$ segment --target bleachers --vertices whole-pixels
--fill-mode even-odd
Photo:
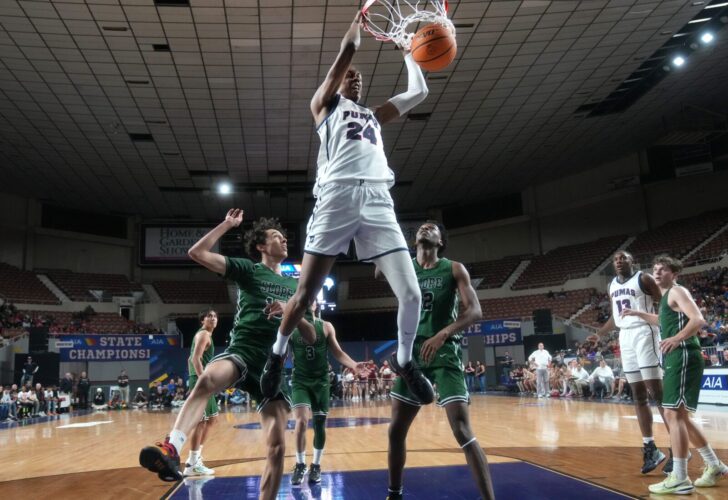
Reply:
[[[121,316],[115,313],[97,313],[89,315],[84,319],[74,318],[77,313],[66,311],[51,311],[23,310],[21,313],[33,318],[32,325],[37,326],[43,324],[49,327],[50,333],[103,333],[107,334],[118,333],[132,333],[138,325],[133,321],[127,320]]]
[[[41,282],[33,272],[21,270],[18,268],[5,263],[0,263],[0,294],[6,301],[17,303],[48,304],[58,304],[60,303],[56,296]]]
[[[349,291],[348,298],[353,300],[362,299],[393,297],[394,295],[389,285],[386,281],[377,280],[372,277],[359,277],[357,278],[351,278],[349,282]]]
[[[513,319],[530,318],[535,309],[551,309],[553,315],[564,318],[568,318],[589,302],[594,289],[583,289],[571,291],[563,292],[565,296],[561,298],[557,296],[550,298],[545,294],[541,294],[492,299],[485,299],[480,301],[484,319]]]
[[[724,255],[728,252],[728,229],[723,231],[716,237],[690,257],[685,264],[692,264],[701,263],[719,260]]]
[[[43,273],[73,301],[95,301],[99,299],[91,294],[90,290],[103,290],[103,301],[111,301],[113,296],[131,296],[133,292],[143,292],[141,285],[129,281],[127,277],[121,274],[78,273],[67,270],[48,270]]]
[[[226,282],[222,281],[156,281],[152,284],[164,303],[209,304],[229,303],[230,301]]]
[[[518,255],[505,257],[501,259],[465,264],[470,274],[471,279],[483,278],[477,289],[500,288],[523,260],[531,258],[531,256],[525,255]]]
[[[529,265],[512,286],[513,290],[560,285],[571,279],[587,276],[626,240],[626,236],[611,236],[586,243],[561,247],[552,250],[541,256],[533,257]]]
[[[666,253],[678,258],[681,258],[712,234],[728,221],[728,210],[710,212],[689,218],[670,222],[642,233],[629,245],[628,249],[634,256],[636,261],[644,264],[649,263],[654,256],[662,253]]]

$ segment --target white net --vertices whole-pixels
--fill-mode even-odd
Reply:
[[[455,28],[453,24],[447,17],[448,4],[446,0],[368,0],[362,10],[364,21],[364,29],[370,33],[377,39],[383,41],[391,41],[403,48],[409,50],[412,39],[419,23],[436,23],[442,25],[455,35]]]

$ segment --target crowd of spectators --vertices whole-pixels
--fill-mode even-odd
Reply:
[[[34,385],[30,384],[5,386],[0,401],[0,421],[18,421],[30,418],[57,415],[62,411],[60,403],[63,397],[58,386],[52,385],[44,387],[40,382]]]

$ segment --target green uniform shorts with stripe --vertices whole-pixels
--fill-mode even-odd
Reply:
[[[662,406],[666,408],[677,408],[682,405],[691,412],[695,412],[697,408],[704,366],[704,361],[699,349],[687,349],[679,347],[664,357],[663,395]]]
[[[208,420],[219,415],[219,408],[214,394],[208,398],[208,401],[204,411],[203,420]],[[191,392],[197,382],[198,376],[190,374],[188,383],[189,385],[189,389]]]
[[[230,387],[236,387],[248,393],[252,399],[258,403],[256,409],[259,413],[269,401],[284,400],[290,410],[291,401],[285,379],[285,377],[282,377],[280,388],[280,392],[274,397],[269,399],[263,397],[260,387],[260,380],[264,366],[267,360],[268,352],[259,348],[230,346],[222,353],[214,357],[209,364],[217,362],[221,360],[230,360],[235,364],[239,371],[240,377]]]
[[[436,385],[438,394],[437,405],[443,407],[448,404],[456,402],[469,403],[469,398],[462,363],[459,354],[459,345],[448,341],[436,352],[433,360],[428,364],[422,363],[420,357],[421,346],[425,339],[417,338],[413,350],[413,357],[423,373],[433,385]],[[421,406],[419,400],[411,394],[403,380],[397,376],[390,393],[391,397],[413,406]]]
[[[292,408],[305,406],[310,408],[313,415],[327,415],[329,410],[330,394],[330,386],[327,373],[324,379],[316,379],[296,378],[294,374],[291,394]]]

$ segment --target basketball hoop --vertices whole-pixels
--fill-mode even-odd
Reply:
[[[414,33],[406,31],[409,25],[422,22],[429,23],[436,23],[442,25],[455,35],[455,27],[447,16],[448,6],[448,0],[368,0],[362,9],[364,29],[373,35],[379,41],[391,41],[400,47],[409,50]],[[429,6],[433,10],[428,10]]]

